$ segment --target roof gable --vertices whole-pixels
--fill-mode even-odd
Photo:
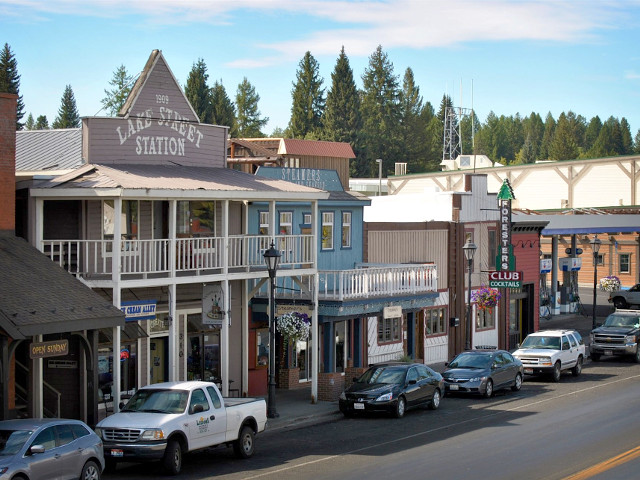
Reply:
[[[133,87],[125,103],[118,115],[127,118],[131,116],[141,117],[148,108],[156,108],[171,101],[171,112],[179,114],[183,120],[194,121],[199,123],[199,119],[165,60],[160,50],[153,50],[142,72]]]

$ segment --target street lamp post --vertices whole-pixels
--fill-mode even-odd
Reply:
[[[381,192],[382,176],[382,159],[378,159],[374,160],[379,164],[379,179],[378,196],[381,196]]]
[[[465,349],[467,350],[471,350],[471,290],[472,285],[471,284],[472,264],[474,255],[477,249],[477,245],[469,240],[462,247],[464,254],[468,264],[468,287],[466,328]]]
[[[590,242],[592,247],[593,257],[594,272],[593,289],[593,296],[592,319],[592,329],[596,329],[596,311],[597,279],[598,254],[601,244],[601,240],[597,238],[597,233],[594,238]]]
[[[267,418],[277,418],[279,415],[276,410],[275,387],[275,357],[276,353],[275,342],[275,330],[276,326],[275,315],[275,301],[276,273],[280,257],[280,252],[274,248],[274,242],[272,241],[269,249],[265,251],[264,256],[271,284],[270,293],[270,307],[269,330],[269,372],[268,385]]]

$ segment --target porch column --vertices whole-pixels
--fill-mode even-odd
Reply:
[[[31,399],[32,405],[32,418],[43,418],[43,365],[43,358],[32,359],[32,383],[31,387],[32,395]],[[34,343],[43,341],[43,335],[36,335],[31,339]]]
[[[43,240],[43,225],[44,221],[43,208],[44,201],[40,198],[36,198],[34,208],[34,223],[32,233],[32,238],[29,239],[31,244],[41,252],[44,250],[42,242]]]
[[[177,288],[175,283],[171,283],[169,286],[169,337],[168,341],[169,345],[169,381],[178,381],[178,360],[177,349],[179,338],[178,326],[179,324],[176,311],[176,306]]]
[[[312,403],[317,403],[318,397],[318,377],[320,369],[319,366],[319,327],[318,316],[319,294],[318,255],[318,244],[317,240],[318,236],[318,201],[312,201],[312,217],[311,221],[312,227],[312,256],[315,273],[312,274],[313,288],[312,336],[311,375],[312,373],[311,392],[311,399]]]
[[[240,391],[240,395],[246,392],[248,394],[249,376],[248,372],[249,368],[249,317],[248,313],[249,307],[249,291],[250,285],[248,280],[241,280],[241,314],[242,360],[242,367]],[[249,232],[248,211],[248,203],[242,202],[243,231],[245,235]]]
[[[556,302],[557,294],[558,272],[558,236],[553,234],[552,239],[552,253],[551,251],[552,259],[551,282],[551,305],[554,311],[554,315],[557,314],[556,311],[559,307]]]
[[[121,308],[120,271],[121,258],[122,210],[122,198],[117,196],[114,200],[114,232],[112,250],[112,272],[113,294],[113,305],[117,308]],[[121,379],[120,361],[119,360],[121,344],[121,328],[118,326],[113,328],[112,361],[112,392],[113,412],[116,413],[119,411]]]
[[[275,201],[270,201],[269,204],[269,235],[275,244],[275,239],[277,230],[276,217],[276,205]]]
[[[231,320],[231,299],[229,289],[228,273],[229,241],[229,200],[223,200],[223,213],[222,230],[223,242],[222,263],[223,273],[225,276],[222,282],[222,288],[224,297],[223,304],[226,310],[222,324],[220,343],[221,355],[221,368],[222,392],[223,396],[229,396],[229,328]]]

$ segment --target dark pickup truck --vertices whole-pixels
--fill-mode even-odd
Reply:
[[[624,355],[631,356],[636,363],[640,363],[640,310],[626,310],[618,309],[608,316],[603,324],[591,332],[590,344],[589,348],[590,352],[590,356],[593,361],[599,361],[602,356],[620,356]]]

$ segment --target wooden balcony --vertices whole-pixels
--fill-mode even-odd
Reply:
[[[427,292],[437,292],[437,270],[434,264],[418,264],[416,265],[395,265],[370,267],[336,271],[319,271],[319,299],[341,301],[377,297],[400,295],[414,295]]]
[[[239,272],[265,268],[264,251],[270,247],[271,237],[255,235],[239,235],[226,237],[212,237],[180,238],[173,240],[176,254],[172,255],[172,240],[167,239],[149,240],[128,239],[119,241],[107,240],[45,240],[41,242],[41,251],[60,266],[75,276],[90,279],[110,277],[113,272],[114,245],[119,245],[120,251],[119,272],[122,278],[159,277],[220,274],[226,272]],[[310,268],[315,261],[313,236],[309,235],[281,235],[275,237],[275,244],[281,253],[280,268]]]

